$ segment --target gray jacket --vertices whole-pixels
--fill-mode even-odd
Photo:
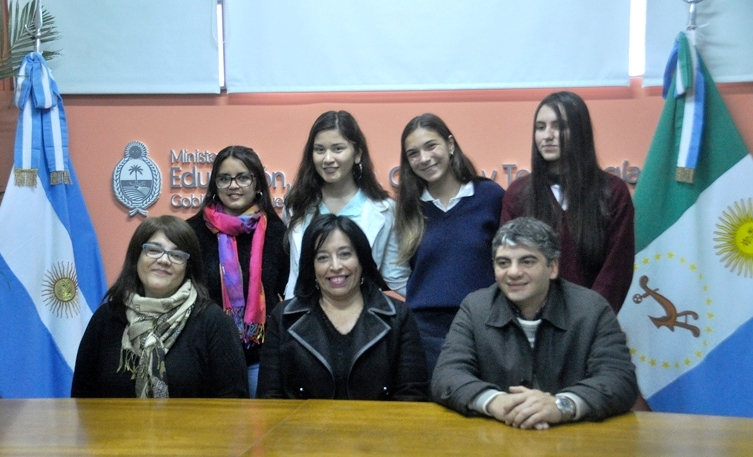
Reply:
[[[477,414],[468,407],[474,398],[487,389],[508,390],[510,386],[519,385],[534,387],[548,393],[571,392],[584,400],[591,409],[585,420],[599,420],[628,411],[633,406],[638,394],[635,371],[624,335],[613,312],[605,299],[595,292],[560,279],[552,281],[541,323],[537,331],[535,347],[531,348],[530,344],[508,304],[507,300],[496,284],[469,294],[463,301],[447,336],[432,377],[431,390],[434,401],[466,415]]]

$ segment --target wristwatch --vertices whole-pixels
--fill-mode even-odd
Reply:
[[[570,397],[563,395],[559,394],[555,396],[556,398],[555,404],[560,412],[562,417],[561,422],[564,423],[571,421],[575,415],[576,411],[576,406],[574,401]]]

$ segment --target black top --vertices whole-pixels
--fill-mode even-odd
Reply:
[[[208,305],[201,308],[195,305],[184,328],[165,358],[168,389],[171,398],[190,397],[206,398],[219,397],[249,398],[248,377],[240,342],[233,321],[216,306]],[[71,390],[71,397],[135,397],[135,380],[131,379],[131,373],[124,369],[118,370],[123,333],[127,325],[124,308],[118,309],[110,304],[104,304],[93,314],[81,341],[78,352]]]
[[[296,298],[279,304],[270,317],[266,340],[263,346],[259,375],[258,398],[314,398],[323,399],[344,398],[356,400],[394,400],[427,401],[428,379],[425,356],[416,323],[409,308],[401,301],[385,295],[368,280],[361,288],[364,298],[364,307],[356,324],[346,338],[350,338],[349,357],[346,361],[344,385],[337,380],[342,354],[338,355],[342,341],[338,335],[332,335],[327,329],[332,326],[326,318],[318,319],[319,308],[318,297]]]
[[[347,379],[353,354],[353,346],[354,342],[353,331],[351,331],[346,334],[341,334],[327,316],[321,306],[316,306],[312,308],[315,315],[324,329],[327,337],[331,343],[332,358],[331,362],[335,386],[334,399],[348,399]],[[364,313],[361,313],[358,318],[359,321]]]
[[[284,250],[283,241],[285,236],[286,228],[281,220],[268,218],[268,222],[263,253],[262,270],[262,280],[265,296],[268,317],[274,307],[283,297],[289,273],[289,258]],[[219,269],[219,252],[217,236],[208,229],[203,218],[203,211],[186,220],[196,233],[202,252],[202,256],[205,272],[205,282],[208,288],[211,299],[221,307],[222,303],[222,293]],[[236,237],[240,267],[243,275],[244,297],[248,292],[249,266],[252,234],[245,234]],[[258,344],[244,349],[247,366],[259,362],[260,350]]]

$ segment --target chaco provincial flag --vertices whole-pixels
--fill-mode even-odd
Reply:
[[[696,49],[693,30],[679,34],[665,77],[665,105],[634,195],[636,214],[636,247],[634,280],[618,319],[627,335],[642,394],[654,411],[753,417],[753,232],[753,160]]]
[[[65,111],[57,87],[40,53],[29,53],[22,62],[16,89],[15,103],[20,109],[15,148],[14,165],[0,208],[0,395],[5,398],[32,397],[69,397],[73,370],[78,346],[85,327],[105,292],[105,277],[96,236],[68,155],[68,143]]]

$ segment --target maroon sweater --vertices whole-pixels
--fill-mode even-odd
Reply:
[[[610,218],[607,230],[605,262],[597,269],[586,269],[578,262],[577,258],[575,242],[569,230],[567,220],[567,211],[563,212],[562,228],[560,232],[561,251],[559,276],[567,280],[596,291],[607,299],[615,313],[619,311],[626,297],[632,281],[635,250],[634,225],[634,208],[629,190],[623,180],[613,174],[608,174],[608,182],[611,192],[609,204]],[[529,175],[518,179],[507,188],[503,204],[500,225],[512,219],[524,215],[523,192],[526,182],[530,179]]]

